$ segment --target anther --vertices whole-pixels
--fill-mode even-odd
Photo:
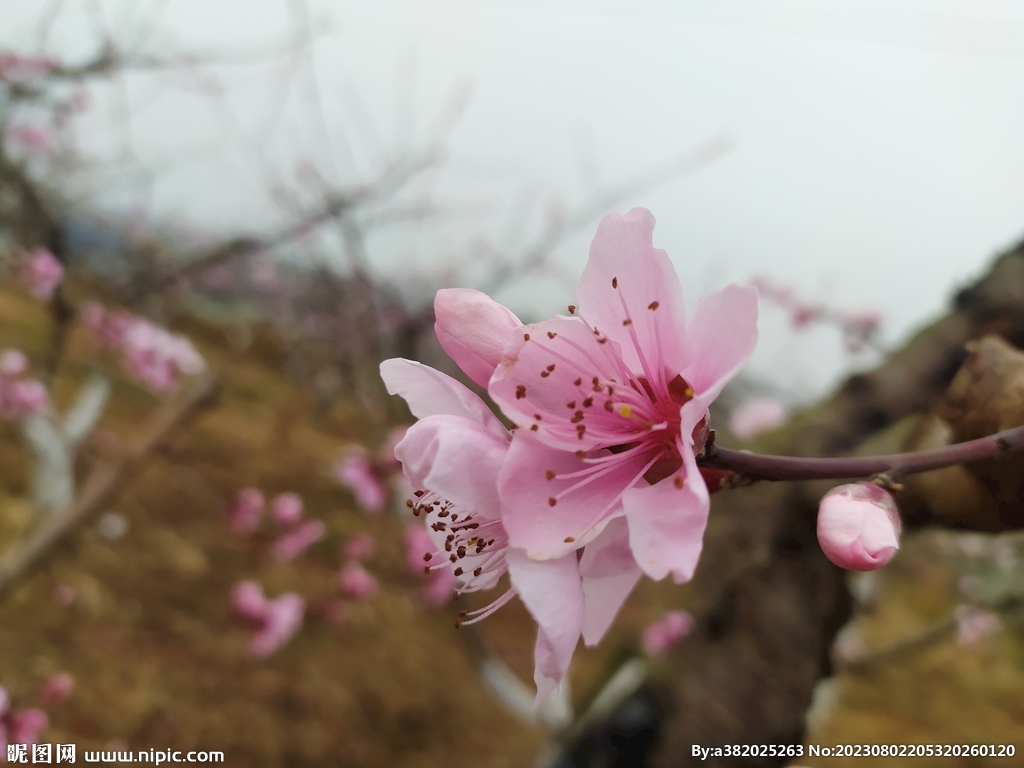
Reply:
[[[584,407],[588,408],[592,406],[593,402],[593,397],[586,397],[588,398],[584,399],[582,403]]]
[[[586,426],[582,424],[578,424],[576,428],[577,430],[578,439],[582,440],[586,429]]]
[[[483,569],[482,567],[478,567],[474,569],[473,573],[474,577],[479,577],[481,574]]]
[[[604,404],[604,409],[609,412],[614,412],[614,409],[613,404],[611,400],[607,400]]]
[[[516,387],[516,399],[522,399],[526,397],[526,386],[521,384]]]
[[[555,478],[556,474],[554,471],[550,469],[546,471],[545,475],[547,480],[552,480]]]
[[[524,333],[523,337],[525,342],[530,340],[530,336],[528,333]]]
[[[565,543],[573,543],[575,540],[575,538],[571,536],[567,536],[564,540]]]
[[[554,365],[556,364],[549,364],[546,369],[549,373],[554,371],[556,366]]]
[[[533,431],[539,431],[539,426],[535,423],[530,426],[530,430]]]
[[[575,409],[576,407],[576,401],[571,401],[565,405],[569,409]]]
[[[629,318],[625,318],[622,322],[623,327],[624,326],[629,326],[632,324],[632,320]]]
[[[618,282],[617,277],[613,277],[612,280],[612,285],[613,289],[618,287]]]
[[[575,386],[579,387],[582,382],[582,378],[578,378],[574,380],[574,386]]]
[[[659,302],[657,301],[652,301],[648,306],[649,311],[650,310],[656,310],[659,306]]]
[[[423,556],[423,560],[426,562],[431,560],[433,555],[431,554],[433,553],[425,553]]]
[[[678,489],[682,489],[684,486],[684,480],[680,477],[676,477],[673,482],[675,487]]]
[[[453,572],[456,577],[462,576],[464,572],[462,568],[458,566]]]
[[[423,496],[425,494],[425,490],[416,490],[415,492],[414,490],[414,495],[418,498]]]
[[[570,316],[571,315],[575,314],[576,309],[575,305],[574,305],[569,304],[567,308],[569,312]]]
[[[548,331],[550,332],[546,332],[549,339],[554,339],[557,335],[557,333]]]
[[[407,499],[405,503],[407,507],[412,508],[414,507],[413,501],[411,499]]]
[[[557,502],[556,498],[552,497],[551,496],[548,500],[549,506],[553,507],[556,506]]]

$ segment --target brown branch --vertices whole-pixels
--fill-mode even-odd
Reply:
[[[96,469],[87,480],[77,500],[63,513],[47,519],[22,543],[15,546],[0,558],[0,592],[45,555],[56,544],[102,507],[139,466],[150,453],[201,411],[215,402],[219,389],[216,376],[208,376],[196,384],[186,396],[162,408],[154,417],[140,438],[117,460]]]

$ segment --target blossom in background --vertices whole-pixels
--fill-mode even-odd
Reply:
[[[298,494],[291,492],[286,492],[276,496],[271,502],[271,515],[277,523],[287,526],[293,525],[301,519],[303,512],[303,503],[302,499]]]
[[[842,568],[861,571],[875,570],[885,565],[898,550],[901,522],[895,502],[888,492],[871,482],[859,482],[835,487],[822,497],[817,518],[817,535],[820,546],[830,561]]]
[[[301,596],[291,592],[283,594],[273,599],[265,598],[261,585],[252,581],[243,581],[236,585],[232,593],[232,602],[239,614],[257,624],[258,628],[252,639],[251,646],[252,653],[259,658],[268,656],[291,639],[301,627],[305,610],[305,602]]]
[[[25,55],[9,51],[2,51],[0,55],[0,81],[22,84],[44,77],[58,67],[58,60],[48,56],[37,56]]]
[[[43,384],[37,380],[24,378],[28,368],[28,360],[24,353],[15,349],[0,350],[0,419],[19,419],[29,415],[44,412],[48,403],[48,393]]]
[[[363,599],[373,594],[377,588],[377,581],[359,562],[351,561],[343,566],[338,576],[338,586],[349,596],[356,599]]]
[[[967,604],[961,604],[956,607],[954,614],[957,624],[957,638],[960,645],[964,647],[975,647],[1000,628],[1000,621],[998,615],[991,611]]]
[[[13,122],[7,125],[4,132],[4,137],[8,142],[31,152],[47,152],[54,147],[54,137],[50,130],[29,123]]]
[[[663,655],[672,647],[691,634],[694,627],[694,620],[690,613],[683,610],[667,612],[662,618],[647,626],[643,634],[643,646],[646,653],[651,656]]]
[[[16,280],[36,298],[42,301],[49,301],[64,275],[64,268],[58,259],[48,250],[42,247],[37,247],[20,258],[20,263],[16,271]]]
[[[368,533],[364,532],[356,535],[347,541],[342,548],[342,554],[345,558],[353,560],[362,561],[368,559],[372,556],[376,546],[374,538]]]
[[[434,607],[440,607],[450,601],[460,583],[449,568],[431,568],[424,562],[428,555],[432,555],[437,549],[425,526],[414,521],[405,527],[404,537],[406,546],[407,565],[414,575],[426,582],[421,593],[428,604]]]
[[[40,733],[48,726],[48,717],[42,709],[32,708],[16,712],[10,708],[9,697],[5,688],[0,687],[0,753],[6,755],[7,744],[23,744],[30,745],[38,742]]]
[[[740,439],[749,439],[763,432],[774,428],[785,422],[788,414],[788,408],[784,403],[774,398],[762,397],[754,397],[744,401],[734,409],[729,418],[729,431],[736,437]]]
[[[61,703],[69,697],[74,688],[74,678],[69,674],[64,672],[52,675],[45,681],[41,689],[41,696],[45,702],[52,705]]]
[[[205,361],[186,336],[169,332],[155,325],[145,318],[120,310],[109,310],[95,302],[85,302],[79,311],[84,324],[93,331],[102,346],[120,353],[122,367],[131,375],[143,381],[158,392],[168,392],[176,390],[182,377],[201,374],[206,368]]]
[[[335,465],[334,472],[335,478],[352,492],[360,506],[367,512],[376,513],[383,508],[386,497],[386,491],[375,475],[368,453],[360,446],[353,445],[348,448],[347,455]]]
[[[265,505],[264,496],[260,490],[250,487],[239,491],[229,513],[231,526],[236,533],[250,533],[258,527]]]
[[[296,526],[276,541],[271,550],[272,556],[279,561],[289,561],[293,559],[311,545],[323,538],[326,533],[326,526],[321,520],[310,520]]]

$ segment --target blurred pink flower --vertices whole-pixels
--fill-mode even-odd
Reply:
[[[17,377],[26,372],[28,367],[28,358],[22,351],[15,349],[5,349],[0,352],[0,376]]]
[[[52,133],[45,128],[25,123],[9,123],[5,130],[5,137],[8,141],[25,149],[36,152],[46,152],[54,147],[54,139]]]
[[[246,580],[236,584],[232,591],[232,604],[241,616],[255,620],[261,620],[266,611],[267,601],[263,593],[262,587],[256,582],[251,580]]]
[[[296,593],[289,592],[267,601],[260,628],[253,637],[251,647],[254,655],[261,658],[269,655],[286,643],[298,632],[302,625],[305,608],[305,602],[301,596]]]
[[[49,724],[48,717],[44,711],[38,708],[30,708],[17,713],[8,714],[7,730],[9,743],[31,745],[38,742],[40,734]]]
[[[0,80],[10,83],[25,83],[44,77],[58,66],[57,60],[48,56],[37,56],[25,55],[9,51],[0,52]]]
[[[182,376],[199,374],[207,368],[205,362],[186,337],[171,333],[154,325],[144,318],[136,317],[126,330],[122,340],[122,364],[127,371],[143,381],[158,392],[168,392],[176,389]]]
[[[311,545],[323,538],[326,532],[326,525],[321,520],[311,520],[297,526],[276,541],[271,551],[272,556],[279,561],[289,561],[293,559]]]
[[[74,679],[69,673],[63,672],[50,676],[44,683],[41,689],[41,696],[46,703],[53,705],[61,703],[68,698],[74,688]]]
[[[335,478],[352,492],[359,504],[365,511],[375,513],[382,509],[386,498],[386,491],[374,474],[368,457],[365,450],[360,446],[350,446],[346,457],[336,464],[334,471]]]
[[[898,509],[890,494],[874,483],[864,481],[835,487],[822,497],[817,518],[817,535],[820,546],[830,561],[842,568],[861,571],[875,570],[885,565],[898,550],[901,525]]]
[[[377,588],[377,581],[361,564],[355,561],[349,561],[342,569],[338,577],[338,583],[342,590],[350,596],[357,599],[363,599],[373,594]]]
[[[663,655],[673,646],[686,637],[693,631],[694,621],[690,613],[683,610],[667,612],[662,618],[648,626],[643,632],[643,644],[645,652],[649,655],[654,656]]]
[[[348,559],[360,561],[365,560],[371,557],[375,549],[375,540],[369,533],[363,532],[353,537],[346,542],[342,549],[342,554]]]
[[[271,502],[271,513],[275,521],[282,525],[289,526],[295,524],[301,519],[303,512],[303,500],[298,494],[291,492],[288,492],[277,495]]]
[[[250,487],[239,491],[230,512],[231,527],[237,533],[249,533],[255,530],[259,525],[265,504],[263,494],[258,489]]]
[[[431,606],[440,607],[450,602],[459,585],[458,579],[449,568],[430,569],[424,561],[438,549],[423,524],[414,522],[406,526],[404,534],[405,538],[407,563],[411,572],[421,579],[425,580],[426,584],[422,590],[422,595]]]
[[[42,247],[38,247],[23,256],[16,274],[17,281],[23,286],[36,298],[42,301],[48,301],[63,278],[65,270],[59,260],[48,250]]]
[[[77,598],[77,591],[74,586],[67,584],[59,584],[54,591],[54,598],[59,605],[68,606],[75,602]]]
[[[736,437],[740,439],[749,439],[760,433],[774,428],[784,423],[788,412],[787,406],[777,399],[765,397],[753,397],[740,404],[732,413],[729,420],[729,430]]]
[[[967,604],[961,604],[955,609],[954,614],[957,621],[957,636],[959,644],[964,647],[973,647],[978,645],[990,635],[999,629],[1000,623],[998,615],[991,611]]]

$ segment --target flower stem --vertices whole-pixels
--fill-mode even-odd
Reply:
[[[707,448],[704,456],[698,459],[699,467],[728,470],[751,482],[760,480],[785,481],[868,477],[885,473],[890,481],[896,481],[904,476],[995,456],[1024,447],[1024,425],[981,438],[936,449],[872,457],[811,458],[765,455],[722,448],[712,443]]]

